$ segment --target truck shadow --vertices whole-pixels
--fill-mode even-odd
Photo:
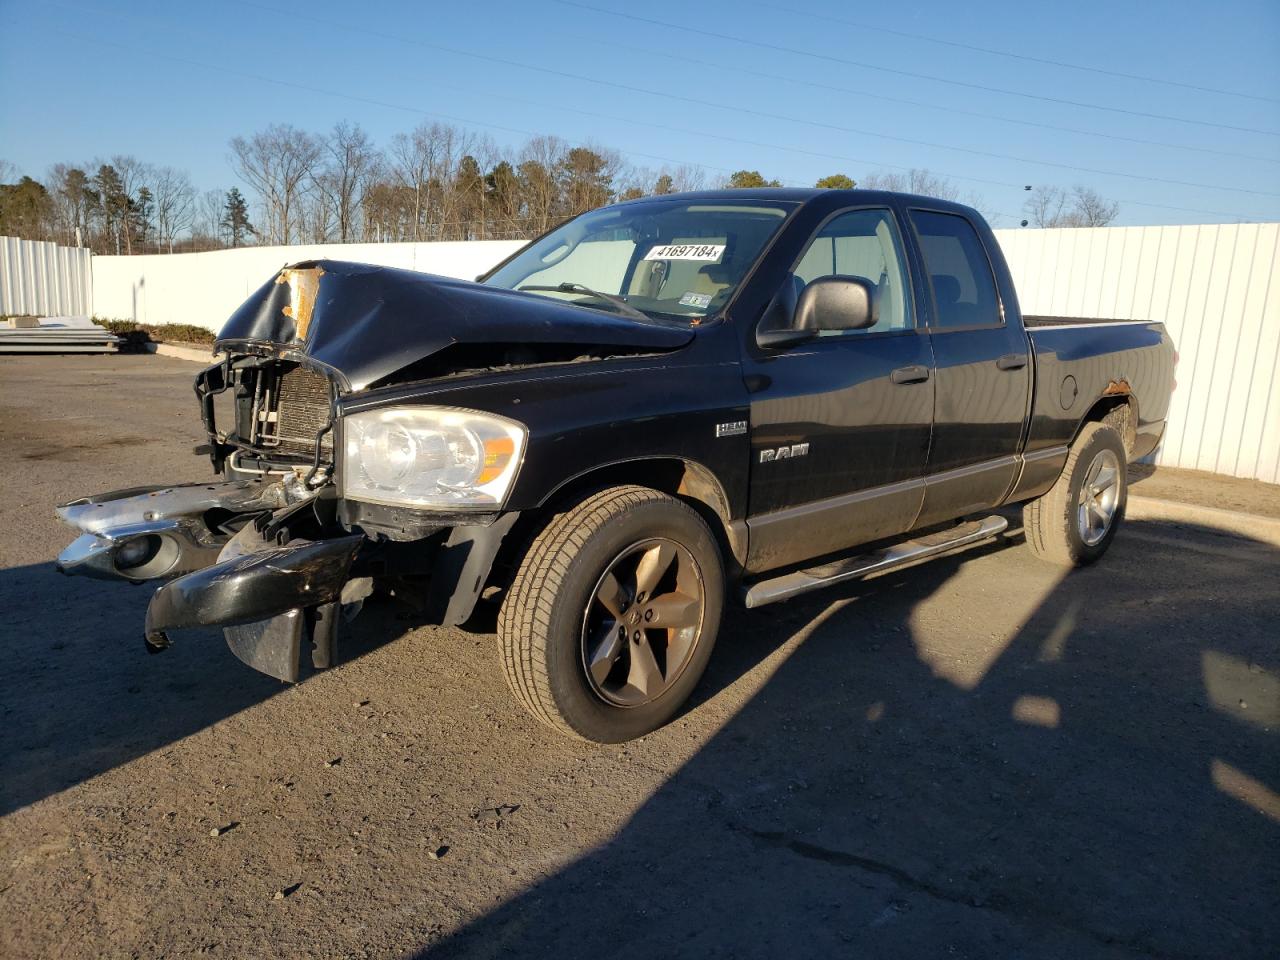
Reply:
[[[688,957],[1157,956],[1164,957],[1273,956],[1280,930],[1274,895],[1280,887],[1280,671],[1269,604],[1258,596],[1259,585],[1280,583],[1280,552],[1269,546],[1161,524],[1131,522],[1102,565],[1062,577],[1041,576],[1047,592],[1004,647],[972,600],[952,599],[946,585],[967,564],[1006,549],[998,544],[755,615],[731,614],[702,696],[712,697],[771,654],[786,653],[769,680],[685,766],[672,775],[609,842],[570,863],[457,932],[424,948],[421,956]],[[933,649],[912,622],[938,616],[960,619],[972,635],[961,651]],[[994,584],[981,592],[996,605],[1015,588]]]
[[[244,666],[228,649],[220,630],[186,630],[175,633],[175,647],[156,657],[144,652],[141,629],[153,588],[78,578],[72,590],[50,562],[0,571],[0,607],[7,615],[0,685],[0,741],[0,816],[70,787],[216,723],[287,689],[287,685]],[[343,649],[344,660],[360,656],[398,637],[412,627],[379,610]]]

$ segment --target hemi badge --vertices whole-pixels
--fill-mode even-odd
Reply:
[[[747,420],[729,422],[717,424],[715,434],[717,438],[740,435],[747,433]]]

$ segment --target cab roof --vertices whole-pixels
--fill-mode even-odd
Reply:
[[[971,207],[952,201],[920,195],[887,191],[854,189],[845,190],[811,187],[778,187],[774,188],[748,188],[701,190],[649,196],[621,202],[617,206],[662,200],[705,201],[752,201],[803,204],[822,198],[849,205],[897,202],[909,205],[926,205],[931,208],[949,210],[971,214],[975,212]]]

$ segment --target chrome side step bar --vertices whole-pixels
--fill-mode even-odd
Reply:
[[[744,601],[747,608],[754,608],[780,601],[817,589],[890,569],[992,538],[1008,528],[1008,520],[999,516],[991,516],[984,519],[961,524],[953,528],[891,545],[877,552],[850,557],[819,566],[789,573],[750,585],[744,592]]]

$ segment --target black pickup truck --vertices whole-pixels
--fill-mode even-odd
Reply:
[[[473,283],[328,259],[297,264],[272,277],[229,319],[216,344],[222,359],[195,380],[217,482],[116,491],[57,508],[83,534],[58,558],[61,571],[136,581],[163,579],[147,609],[145,644],[159,652],[175,628],[220,624],[239,658],[285,681],[336,662],[339,624],[373,594],[398,596],[430,623],[461,625],[482,600],[498,602],[499,657],[514,695],[537,717],[565,733],[608,743],[639,737],[671,719],[705,671],[728,598],[754,607],[997,536],[1008,524],[994,509],[1020,502],[1028,547],[1058,564],[1089,564],[1104,554],[1124,515],[1127,462],[1152,452],[1161,438],[1173,385],[1175,350],[1161,323],[1024,318],[995,236],[974,209],[925,197],[874,192],[777,189],[679,194],[618,204],[579,216],[534,241]]]

